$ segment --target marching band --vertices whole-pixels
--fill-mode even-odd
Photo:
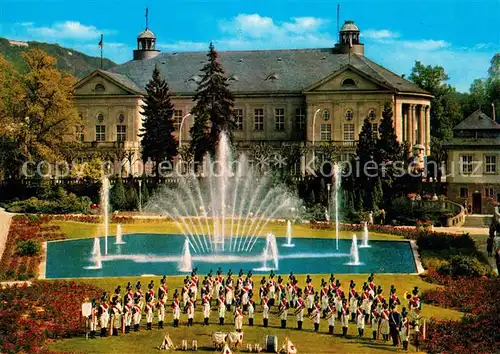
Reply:
[[[312,278],[307,274],[304,289],[300,288],[297,278],[291,273],[286,284],[280,275],[275,282],[275,275],[272,271],[268,278],[263,277],[260,282],[259,295],[264,327],[268,327],[271,310],[275,305],[282,329],[287,327],[288,310],[292,309],[297,322],[297,330],[302,330],[304,317],[311,319],[315,333],[319,332],[321,321],[325,320],[328,325],[328,334],[334,334],[336,321],[339,321],[343,336],[347,335],[350,322],[355,323],[359,337],[364,337],[365,326],[371,327],[372,340],[378,340],[381,334],[384,343],[392,337],[392,343],[395,347],[401,342],[404,350],[408,350],[408,343],[411,333],[419,333],[421,304],[418,286],[403,295],[408,305],[398,312],[401,301],[396,293],[396,289],[393,284],[389,291],[389,298],[385,300],[382,287],[375,284],[375,278],[372,273],[358,293],[354,281],[350,281],[347,293],[343,291],[341,282],[332,274],[328,282],[322,279],[319,293],[314,290]],[[200,305],[203,316],[203,325],[209,325],[211,313],[215,305],[219,319],[219,325],[224,325],[226,312],[233,313],[236,330],[241,332],[244,317],[248,317],[248,325],[253,327],[255,313],[259,307],[253,299],[253,283],[251,270],[245,275],[241,269],[234,281],[230,270],[225,278],[220,268],[214,278],[211,272],[200,282],[195,268],[190,276],[186,277],[181,293],[175,290],[170,306],[172,311],[173,327],[178,327],[182,311],[187,316],[187,326],[193,326],[198,292],[200,296]],[[121,297],[121,286],[117,287],[110,301],[107,292],[102,295],[99,306],[93,299],[87,322],[90,332],[90,338],[94,338],[98,326],[102,337],[129,333],[132,323],[134,332],[139,331],[142,315],[146,317],[146,330],[151,330],[156,313],[158,329],[162,329],[167,315],[169,289],[164,275],[156,292],[154,281],[149,282],[147,292],[143,293],[140,281],[136,284],[134,293],[130,281],[126,286],[126,293]]]

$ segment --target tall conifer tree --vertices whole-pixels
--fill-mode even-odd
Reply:
[[[229,85],[223,69],[218,59],[218,54],[215,49],[213,43],[210,43],[209,50],[207,54],[207,62],[201,70],[203,72],[203,76],[198,86],[194,99],[196,103],[191,112],[194,117],[194,123],[190,130],[191,138],[191,150],[194,156],[194,160],[198,162],[202,161],[204,155],[208,152],[213,156],[219,139],[220,133],[223,131],[227,133],[230,139],[232,139],[232,131],[235,127],[235,121],[233,115],[234,98],[229,89]]]
[[[365,118],[356,149],[356,154],[358,162],[356,177],[356,184],[362,193],[363,205],[365,209],[372,210],[377,206],[376,199],[378,198],[374,198],[374,189],[378,181],[378,170],[375,165],[375,160],[377,140],[374,136],[370,119]]]
[[[399,161],[402,157],[402,149],[397,137],[394,127],[393,122],[393,117],[392,102],[386,102],[383,109],[382,114],[382,120],[379,127],[380,138],[377,142],[377,146],[378,152],[376,156],[377,161],[381,162],[386,161]]]
[[[146,86],[146,90],[147,94],[141,107],[143,110],[143,127],[139,136],[143,139],[141,140],[142,152],[142,158],[144,162],[150,158],[155,162],[157,179],[159,178],[158,173],[158,164],[162,161],[166,160],[170,161],[177,155],[177,140],[173,134],[175,130],[173,118],[174,107],[171,101],[168,83],[161,76],[158,64],[153,71],[152,77]]]

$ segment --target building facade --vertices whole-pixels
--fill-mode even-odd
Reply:
[[[463,205],[470,206],[471,212],[479,214],[493,214],[494,206],[500,199],[500,173],[499,169],[500,153],[500,124],[480,111],[476,111],[456,126],[453,130],[453,138],[444,145],[448,154],[447,169],[448,197],[452,200]]]
[[[312,150],[326,145],[339,147],[346,158],[353,150],[365,118],[369,117],[375,130],[380,123],[383,105],[388,101],[393,102],[395,130],[400,141],[408,142],[412,148],[425,155],[430,153],[430,94],[412,83],[367,58],[364,54],[364,46],[360,41],[360,31],[352,21],[346,21],[339,34],[339,41],[333,48],[278,50],[223,51],[218,54],[234,96],[237,127],[234,136],[238,150],[247,150],[257,143],[265,142],[276,147],[297,142],[308,148],[309,153],[302,157],[300,171],[305,173],[305,162],[310,158]],[[174,114],[177,136],[186,145],[190,140],[189,132],[194,120],[189,113],[194,105],[193,97],[201,76],[200,70],[206,60],[206,52],[178,52],[162,53],[155,48],[156,36],[147,28],[138,37],[132,60],[108,71],[96,70],[75,85],[76,104],[82,118],[82,124],[77,134],[90,150],[127,159],[129,172],[137,173],[136,162],[140,160],[141,104],[145,86],[157,64],[166,77],[173,94]]]

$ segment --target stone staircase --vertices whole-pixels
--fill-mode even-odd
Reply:
[[[475,214],[471,215],[467,215],[465,218],[465,222],[463,226],[464,227],[465,227],[488,228],[492,222],[493,218],[493,216],[491,215]]]

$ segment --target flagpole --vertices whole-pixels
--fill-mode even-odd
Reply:
[[[101,34],[100,48],[101,50],[100,67],[102,71],[103,69],[103,34]]]

